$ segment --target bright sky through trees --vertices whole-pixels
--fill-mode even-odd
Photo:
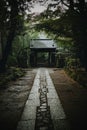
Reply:
[[[42,5],[39,1],[38,3],[38,0],[33,4],[33,8],[31,8],[31,12],[34,13],[40,13],[47,9],[48,4],[56,3],[58,3],[51,0],[49,0],[43,4]]]
[[[38,3],[37,2],[31,10],[32,13],[39,13],[43,12],[46,8],[45,6],[42,6]]]
[[[43,5],[41,1],[41,3],[39,2],[37,1],[39,0],[36,0],[33,5],[33,8],[31,8],[31,13],[40,13],[47,9],[48,4],[57,3],[58,3],[58,1],[48,0],[47,1],[45,0]],[[87,2],[87,0],[84,1]],[[65,7],[66,8],[64,5],[63,8]]]

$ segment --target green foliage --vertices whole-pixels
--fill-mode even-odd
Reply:
[[[7,65],[10,66],[17,66],[17,58],[13,55],[9,55],[7,62]]]
[[[73,1],[75,0],[67,0],[65,4],[65,2],[61,0],[61,1],[54,0],[52,1],[57,3],[56,4],[54,3],[49,4],[46,10],[37,18],[36,19],[38,21],[39,21],[36,27],[37,30],[44,30],[48,33],[50,34],[54,34],[56,39],[59,37],[71,37],[71,38],[73,41],[74,42],[70,41],[72,43],[67,42],[64,40],[59,39],[58,43],[63,49],[64,50],[70,50],[73,54],[74,52],[79,59],[80,57],[80,60],[83,66],[87,69],[87,63],[86,59],[87,55],[87,12],[87,5],[86,7],[87,2],[83,0]],[[29,32],[30,31],[28,25],[27,27],[27,23],[24,23],[24,18],[26,10],[31,0],[1,0],[0,5],[0,28],[2,44],[3,57],[0,61],[0,67],[6,66],[4,65],[6,64],[8,57],[8,56],[11,52],[11,55],[8,60],[11,65],[12,65],[11,61],[13,61],[14,64],[18,63],[18,61],[17,57],[19,56],[25,62],[23,55],[26,56],[26,52],[25,48],[27,48],[28,42],[31,34]],[[14,43],[16,43],[13,48],[12,44],[14,39],[19,33],[20,37],[18,41],[17,38]],[[25,35],[27,29],[27,34],[29,34],[29,38],[28,39],[28,35]],[[34,18],[33,21],[30,16],[31,22],[36,20]],[[38,2],[43,3],[45,2],[43,0]],[[66,6],[69,8],[65,9],[65,7]],[[54,8],[53,10],[50,8]],[[74,44],[73,46],[70,44]],[[10,49],[15,48],[12,50]],[[31,2],[32,3],[35,1]],[[25,44],[24,42],[25,40]]]
[[[79,59],[70,57],[68,56],[66,59],[66,67],[69,69],[76,69],[80,67],[81,66],[80,61]]]
[[[76,81],[82,86],[87,88],[87,72],[82,68],[79,68],[75,69],[65,69],[68,75]],[[83,75],[84,75],[84,76],[83,77]]]
[[[27,64],[28,54],[27,53],[27,49],[23,49],[23,51],[22,49],[17,57],[18,61],[18,65],[21,67],[25,68],[28,67]]]
[[[74,79],[76,82],[77,80],[79,84],[80,83],[82,86],[87,87],[87,73],[84,68],[82,68],[81,64],[80,59],[73,56],[68,56],[67,58],[66,56],[65,62],[66,62],[65,66],[66,64],[65,69],[67,73],[68,73],[70,77]],[[83,75],[84,75],[84,76],[83,77]]]
[[[60,18],[52,19],[51,18],[49,19],[44,20],[40,22],[40,23],[36,25],[36,29],[40,30],[41,29],[42,30],[43,29],[48,32],[55,34],[57,36],[62,36],[66,37],[64,36],[71,37],[72,35],[72,26],[70,21],[71,20],[67,18],[69,17],[65,14],[63,14]]]
[[[28,7],[27,4],[29,3],[26,3],[31,1],[29,0],[12,0],[14,1],[10,0],[1,0],[0,3],[0,30],[1,36],[2,50],[3,51],[2,54],[3,54],[1,59],[0,60],[0,71],[4,71],[6,67],[6,62],[7,64],[8,57],[12,50],[11,51],[12,47],[12,44],[15,37],[19,34],[24,31],[24,21],[25,11]],[[5,35],[4,33],[5,31]],[[7,40],[4,40],[5,39]]]
[[[6,72],[1,74],[0,77],[0,90],[2,88],[3,89],[7,86],[10,81],[13,81],[17,79],[25,74],[25,71],[20,68],[12,67],[10,68],[9,68]]]
[[[14,40],[12,46],[12,50],[8,58],[7,62],[7,66],[16,66],[23,67],[24,68],[29,67],[29,62],[30,48],[29,49],[30,44],[30,40],[33,38],[37,38],[38,36],[38,32],[34,31],[36,30],[30,30],[28,29],[24,31],[26,32],[20,35],[17,35]],[[29,26],[29,25],[30,24],[26,25]]]
[[[11,80],[15,80],[20,77],[24,75],[24,71],[20,68],[12,67],[10,68],[12,69],[8,70],[7,74],[10,76]]]
[[[43,14],[42,16],[46,18],[44,18],[42,20],[36,27],[37,30],[43,29],[44,30],[48,33],[51,34],[51,33],[55,34],[55,38],[60,37],[58,36],[67,37],[71,37],[73,41],[72,43],[73,45],[72,47],[69,43],[67,47],[66,41],[65,43],[62,41],[61,43],[61,38],[58,42],[62,45],[63,45],[62,47],[64,48],[64,44],[65,44],[65,48],[67,48],[73,53],[75,53],[76,58],[80,58],[80,61],[84,68],[85,67],[87,71],[87,59],[86,61],[87,53],[87,44],[86,46],[87,42],[87,5],[86,7],[87,2],[85,1],[79,1],[81,0],[74,2],[73,0],[71,1],[67,1],[66,4],[62,1],[61,1],[63,5],[67,6],[68,7],[66,11],[65,12],[61,12],[61,15],[56,15],[60,17],[54,17],[56,18],[50,17],[52,13],[53,12],[49,12],[50,10],[48,11],[47,15],[47,19],[46,16],[46,14]],[[58,9],[55,10],[58,12]],[[46,13],[46,11],[44,12]],[[62,42],[63,44],[61,44]]]

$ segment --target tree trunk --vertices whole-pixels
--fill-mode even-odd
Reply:
[[[12,44],[14,38],[15,32],[15,30],[11,30],[7,39],[7,41],[6,46],[4,50],[2,59],[0,61],[0,72],[6,71],[5,70],[7,61],[9,54],[11,50]]]
[[[0,61],[0,70],[1,72],[5,71],[7,60],[11,50],[12,46],[13,38],[14,40],[16,30],[17,30],[18,19],[17,15],[18,17],[18,13],[19,9],[18,11],[18,5],[17,0],[13,1],[10,1],[11,10],[10,21],[10,28],[7,39],[6,45],[4,50],[2,59]]]

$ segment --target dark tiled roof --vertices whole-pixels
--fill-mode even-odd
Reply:
[[[34,48],[39,49],[43,48],[41,49],[45,48],[49,49],[48,48],[50,49],[51,48],[56,48],[57,46],[55,42],[51,39],[32,39],[30,43],[30,48],[33,49]]]

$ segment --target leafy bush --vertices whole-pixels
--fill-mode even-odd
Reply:
[[[67,57],[65,61],[66,63],[66,67],[69,69],[75,69],[81,66],[79,58],[75,58]]]
[[[8,66],[17,66],[17,58],[15,56],[11,55],[9,55],[7,63]]]
[[[7,72],[4,73],[0,75],[0,87],[2,88],[6,87],[9,82],[12,81],[13,81],[22,76],[26,73],[25,72],[23,69],[14,67],[12,67],[8,69]]]
[[[79,83],[80,84],[85,87],[87,87],[87,72],[82,68],[77,68],[76,70],[74,69],[69,69],[67,68],[65,69],[69,76]],[[84,76],[83,77],[83,75],[84,75]]]

